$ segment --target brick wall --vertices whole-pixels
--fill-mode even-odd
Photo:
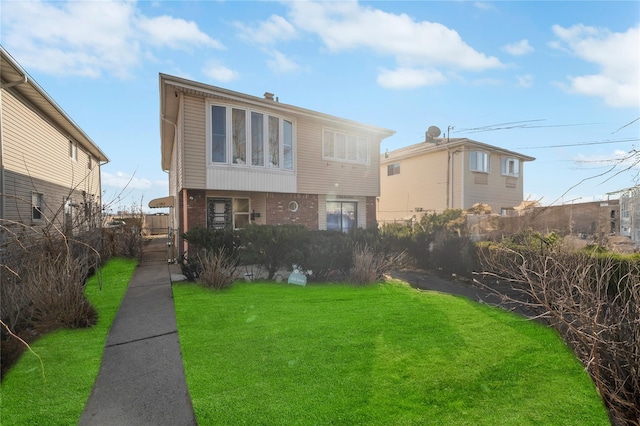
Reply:
[[[272,193],[267,193],[266,198],[266,224],[270,225],[289,224],[295,224],[304,225],[310,230],[317,230],[319,225],[318,222],[318,196],[311,194],[294,194]],[[290,211],[289,204],[293,201],[297,202],[298,206],[297,211]]]
[[[189,189],[187,191],[187,195],[186,199],[187,205],[188,229],[192,229],[197,226],[202,227],[206,227],[206,198],[204,190],[199,190]]]

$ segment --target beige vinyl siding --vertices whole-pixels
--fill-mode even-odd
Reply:
[[[416,208],[440,212],[447,208],[447,162],[448,156],[446,150],[433,153],[386,162],[380,166],[381,192],[378,205],[377,220],[382,221],[411,218],[414,214],[419,218],[422,212],[416,212]],[[392,176],[387,176],[387,165],[395,163],[400,163],[400,173]]]
[[[305,117],[297,119],[297,160],[298,192],[304,193],[338,195],[349,196],[379,196],[379,177],[378,173],[379,163],[380,137],[374,134],[361,132],[353,128],[335,126],[330,123],[325,123]],[[322,142],[324,128],[341,131],[351,134],[367,136],[369,145],[369,164],[360,164],[323,159]]]
[[[296,187],[296,175],[290,172],[282,171],[275,171],[264,168],[255,168],[239,167],[231,165],[217,165],[206,169],[206,178],[207,188],[214,188],[224,190],[257,191],[272,192],[293,193],[297,192]]]
[[[523,163],[520,164],[519,176],[514,178],[501,175],[501,154],[494,152],[490,152],[490,173],[487,174],[470,171],[469,160],[470,152],[473,148],[464,151],[463,157],[464,161],[463,165],[459,166],[464,168],[464,175],[465,191],[463,195],[458,187],[457,192],[463,196],[463,209],[467,209],[478,203],[485,203],[490,205],[493,214],[500,214],[502,208],[510,208],[519,205],[523,199]],[[486,184],[476,183],[476,177],[486,178]],[[510,185],[506,185],[509,180]]]
[[[92,158],[92,169],[88,169],[88,155],[83,146],[77,144],[77,160],[72,160],[69,156],[69,138],[48,120],[8,91],[2,90],[2,122],[3,164],[5,171],[5,192],[12,197],[28,200],[27,206],[29,211],[28,217],[31,218],[30,203],[31,191],[45,194],[45,201],[49,209],[57,210],[62,203],[64,197],[72,193],[74,202],[82,202],[82,192],[97,197],[96,201],[100,202],[100,166],[96,158]],[[5,201],[5,210],[6,218],[12,220],[22,220],[26,214],[19,205]]]
[[[183,187],[197,189],[206,189],[206,115],[205,102],[204,98],[200,98],[189,96],[184,96],[184,112],[182,120],[184,125],[183,140],[183,158],[181,162],[183,169]]]

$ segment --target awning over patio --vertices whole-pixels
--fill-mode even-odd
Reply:
[[[170,207],[168,208],[174,207],[174,197],[172,196],[166,196],[168,197],[157,198],[150,201],[149,200],[148,206],[151,208],[165,208]]]

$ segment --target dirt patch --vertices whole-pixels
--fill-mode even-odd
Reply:
[[[424,270],[404,269],[402,270],[395,270],[390,273],[391,278],[403,280],[415,288],[440,292],[465,297],[476,302],[493,306],[530,318],[538,317],[540,312],[530,306],[531,298],[523,291],[515,288],[509,283],[504,281],[484,279],[476,283],[469,279],[455,275],[448,276]]]

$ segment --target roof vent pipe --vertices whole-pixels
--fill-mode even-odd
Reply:
[[[274,94],[272,93],[266,92],[265,91],[264,96],[265,99],[273,101],[274,99]]]

